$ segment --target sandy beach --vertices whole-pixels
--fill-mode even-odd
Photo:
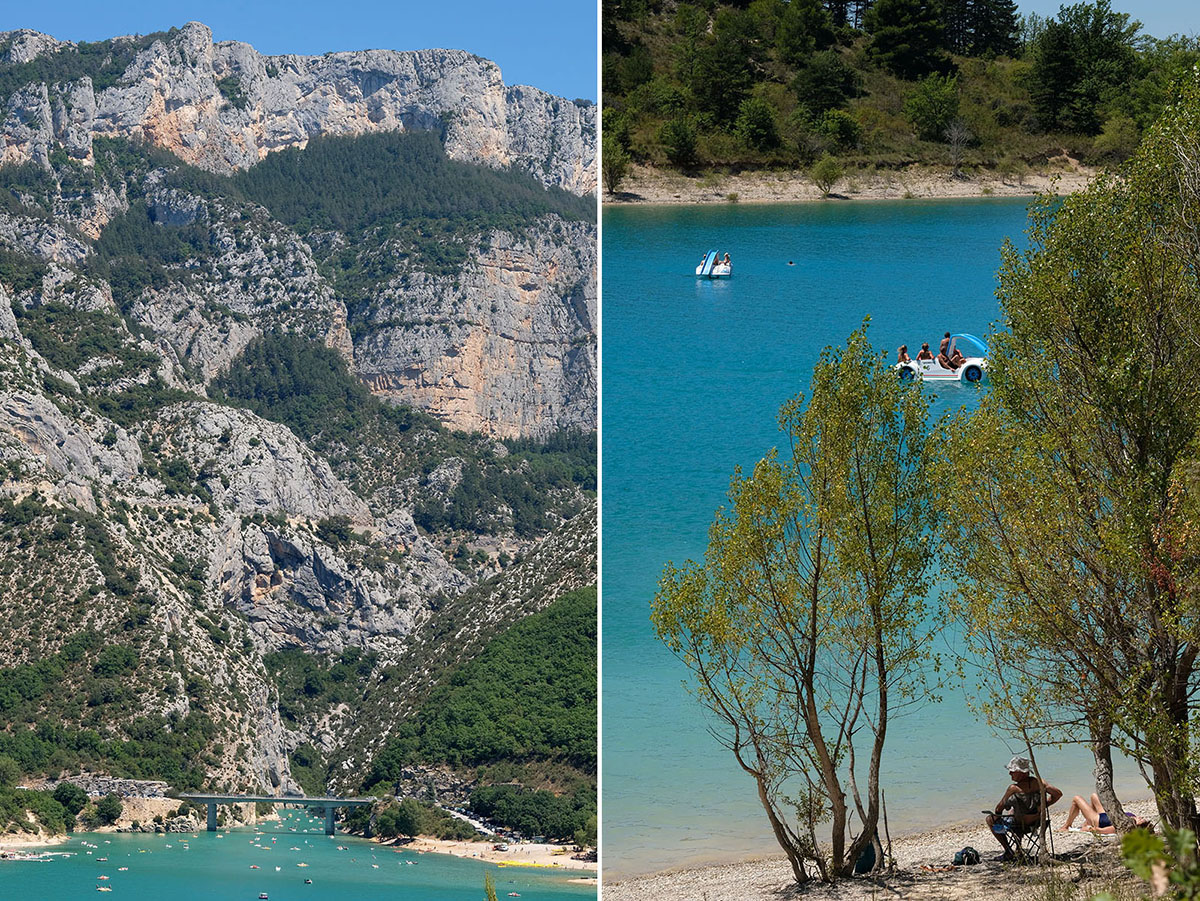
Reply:
[[[70,836],[64,835],[48,835],[41,833],[18,832],[0,834],[0,851],[27,851],[43,847],[51,847],[63,844],[70,840]]]
[[[842,901],[876,901],[880,898],[943,899],[962,901],[1005,901],[1053,881],[1082,889],[1081,898],[1115,886],[1141,884],[1120,862],[1117,837],[1057,831],[1065,819],[1064,811],[1056,811],[1051,839],[1054,861],[1046,867],[998,862],[1001,849],[982,822],[964,823],[892,840],[896,869],[877,878],[860,877],[831,885],[812,884],[803,890],[804,897]],[[791,868],[782,856],[725,865],[674,871],[603,884],[605,901],[779,901],[779,897],[795,894]],[[954,854],[966,846],[977,848],[982,858],[980,865],[952,867]],[[1129,803],[1127,811],[1156,820],[1153,801]]]
[[[915,166],[904,170],[851,173],[836,184],[827,202],[851,199],[873,200],[898,199],[964,198],[990,196],[1030,196],[1051,191],[1064,195],[1083,189],[1098,171],[1065,156],[1049,159],[1045,166],[1020,176],[1003,176],[994,172],[953,174],[950,170]],[[806,202],[823,200],[820,192],[802,171],[776,171],[690,176],[672,171],[634,165],[621,184],[618,194],[603,194],[605,204],[710,204],[723,203]]]
[[[597,861],[576,860],[572,849],[561,845],[529,843],[509,843],[507,852],[496,850],[493,843],[484,841],[453,841],[420,837],[410,841],[393,844],[396,850],[449,854],[453,856],[474,858],[486,862],[540,868],[556,868],[596,872],[598,868]],[[594,881],[594,879],[577,881]]]

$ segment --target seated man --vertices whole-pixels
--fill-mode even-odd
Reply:
[[[1116,829],[1103,807],[1097,794],[1093,792],[1090,797],[1090,803],[1077,795],[1073,797],[1066,821],[1059,831],[1068,832],[1077,816],[1081,814],[1086,824],[1078,829],[1088,831],[1100,834],[1115,834]],[[1130,813],[1125,815],[1132,819],[1131,826],[1139,828],[1147,828],[1151,831],[1155,830],[1153,824],[1148,820]]]
[[[1037,826],[1047,814],[1043,806],[1043,793],[1046,805],[1054,805],[1062,796],[1062,791],[1032,776],[1032,764],[1026,757],[1014,756],[1008,764],[1008,771],[1012,781],[992,814],[988,816],[986,822],[993,835],[1005,850],[1000,860],[1015,860],[1015,853],[1009,842],[1008,829],[995,830],[995,826],[1000,823],[1014,830],[1029,831]],[[1002,812],[1012,809],[1012,814],[1001,817]]]
[[[950,368],[955,369],[955,370],[965,362],[965,358],[959,349],[955,347],[949,359],[950,364]]]
[[[917,356],[917,360],[933,360],[934,358],[930,350],[928,342],[924,342]]]

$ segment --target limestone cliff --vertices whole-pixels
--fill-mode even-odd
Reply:
[[[417,232],[429,239],[430,228],[394,219],[358,232],[279,220],[283,213],[246,198],[233,179],[221,184],[176,175],[171,157],[152,157],[151,146],[213,172],[236,175],[284,147],[308,147],[317,136],[437,132],[448,157],[527,172],[544,184],[587,193],[595,187],[595,110],[525,87],[505,88],[494,64],[459,51],[333,53],[318,57],[262,57],[244,43],[213,44],[207,27],[192,23],[159,37],[114,39],[104,68],[60,82],[33,79],[1,99],[0,170],[9,172],[11,203],[0,207],[0,247],[59,265],[44,270],[34,301],[84,305],[79,279],[90,279],[87,304],[120,310],[141,325],[164,358],[162,376],[169,384],[212,380],[268,325],[317,336],[340,353],[371,389],[394,402],[420,406],[451,428],[505,436],[545,437],[564,428],[593,429],[596,421],[596,230],[593,223],[550,214],[504,229],[489,225],[444,235],[444,245],[462,249],[453,271],[423,263],[410,244]],[[115,282],[106,268],[112,236],[148,220],[164,233],[184,233],[192,246],[183,260],[175,252],[162,259],[167,277]],[[24,30],[0,34],[0,56],[14,79],[41,71],[34,64],[78,60],[77,46]],[[296,192],[337,193],[338,186],[296,182]],[[380,272],[370,285],[341,274],[360,270]]]
[[[115,136],[151,142],[202,168],[225,173],[250,166],[275,149],[301,146],[317,135],[444,128],[447,151],[454,158],[500,167],[520,167],[545,182],[581,194],[594,193],[597,184],[596,107],[559,98],[528,86],[505,86],[496,64],[463,51],[436,49],[402,52],[388,50],[330,53],[318,57],[262,55],[243,42],[213,43],[209,27],[193,21],[139,51],[115,85],[97,91],[88,75],[67,84],[30,83],[7,98],[0,162],[38,161],[45,164],[57,143],[76,159],[90,160],[95,135]],[[0,33],[0,45],[10,63],[27,62],[41,55],[69,52],[75,45],[29,31]]]

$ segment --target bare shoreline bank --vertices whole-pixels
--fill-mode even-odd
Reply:
[[[978,197],[1033,196],[1045,193],[1070,194],[1084,189],[1099,171],[1082,165],[1066,156],[1051,159],[1045,167],[1018,177],[991,172],[953,174],[950,170],[916,166],[897,171],[851,172],[836,183],[829,198],[825,198],[803,171],[762,171],[694,176],[638,165],[633,166],[616,194],[603,194],[606,206],[744,203],[791,203],[846,200],[955,199]]]
[[[1065,809],[1056,811],[1052,820],[1051,847],[1057,862],[1050,872],[1037,867],[1019,867],[993,860],[1002,851],[982,821],[962,822],[893,839],[891,850],[897,868],[877,878],[854,878],[831,885],[813,884],[802,889],[807,896],[832,901],[872,901],[882,894],[908,898],[948,899],[955,901],[1007,901],[1014,895],[1014,877],[1023,881],[1057,878],[1076,883],[1091,880],[1103,885],[1134,880],[1120,862],[1117,837],[1058,831],[1064,821]],[[796,891],[790,866],[783,856],[769,856],[735,863],[674,869],[649,875],[604,881],[604,901],[775,901]],[[952,866],[954,853],[968,846],[979,850],[983,862],[974,866]],[[1151,818],[1156,816],[1154,801],[1137,801],[1126,806],[1127,811]]]

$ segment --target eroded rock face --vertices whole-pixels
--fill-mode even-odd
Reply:
[[[596,280],[594,232],[589,224],[555,221],[522,238],[500,232],[491,234],[489,244],[454,278],[412,273],[385,288],[373,318],[379,323],[356,348],[356,370],[375,393],[427,409],[452,428],[505,436],[546,435],[558,428],[593,429],[596,418]]]
[[[401,652],[413,630],[430,616],[429,599],[463,592],[470,582],[463,574],[451,567],[428,541],[417,537],[398,561],[369,568],[356,561],[365,545],[337,550],[290,526],[252,526],[242,529],[230,527],[219,579],[225,602],[245,616],[257,645],[265,652],[297,647],[339,655],[347,647],[371,646],[392,654]],[[403,550],[403,545],[389,545],[389,549]]]
[[[8,50],[4,57],[4,62],[15,65],[31,61],[41,55],[54,52],[65,46],[69,46],[69,42],[59,41],[50,36],[28,29],[21,29],[13,31],[0,32],[0,46],[8,42]]]
[[[327,462],[307,447],[286,427],[262,419],[247,411],[213,404],[191,403],[168,408],[160,414],[152,432],[169,437],[169,448],[187,459],[213,493],[215,501],[239,513],[279,513],[286,516],[314,518],[343,515],[362,525],[372,522],[366,505],[334,476]]]
[[[57,407],[43,396],[19,391],[0,393],[0,435],[20,443],[50,471],[57,476],[111,483],[133,479],[141,462],[141,453],[137,443],[123,431],[113,427],[111,446],[104,443],[101,435],[92,434],[81,424],[69,418]]]
[[[586,195],[596,190],[596,106],[578,104],[527,86],[506,87],[496,64],[463,51],[434,49],[407,52],[376,50],[308,56],[263,56],[243,42],[214,43],[208,27],[192,21],[169,39],[158,41],[138,54],[118,84],[96,93],[89,78],[63,87],[70,102],[54,107],[43,84],[26,86],[9,98],[4,123],[3,162],[33,160],[45,165],[53,141],[63,144],[73,157],[90,159],[92,136],[103,135],[150,141],[203,168],[223,173],[249,167],[274,149],[304,145],[314,136],[356,134],[375,131],[444,129],[447,153],[453,158],[495,166],[524,168],[545,183]],[[11,60],[53,51],[67,45],[33,32],[21,32],[8,52]]]

